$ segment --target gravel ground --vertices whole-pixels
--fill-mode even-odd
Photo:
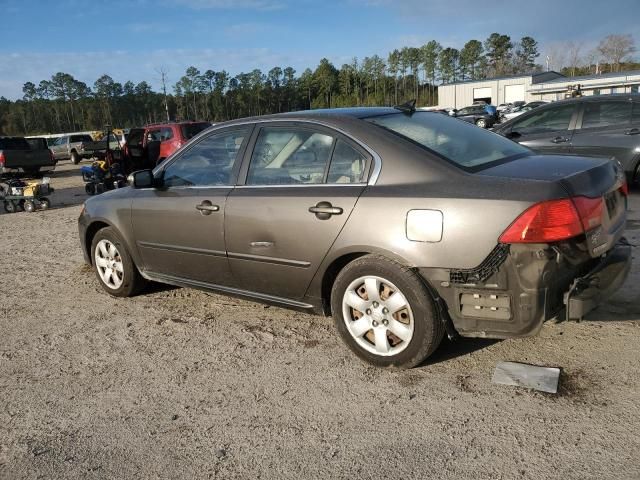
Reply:
[[[156,286],[136,299],[112,299],[102,291],[92,271],[83,264],[77,237],[76,221],[84,195],[77,165],[63,165],[52,175],[54,208],[44,212],[0,215],[0,478],[335,478],[640,479],[640,413],[638,402],[640,387],[640,296],[637,254],[632,275],[616,296],[581,323],[547,324],[536,338],[503,341],[473,340],[446,341],[425,366],[408,371],[383,371],[360,362],[340,342],[330,320],[193,290]],[[506,360],[562,367],[560,391],[556,396],[490,383],[496,362]],[[630,203],[629,241],[640,245],[640,195],[634,193]]]

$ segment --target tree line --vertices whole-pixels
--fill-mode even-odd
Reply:
[[[257,69],[232,76],[226,71],[200,70],[191,65],[174,85],[167,85],[162,71],[162,89],[157,93],[147,81],[118,83],[108,75],[103,75],[90,86],[67,73],[60,72],[38,83],[26,82],[23,87],[23,98],[14,102],[0,96],[0,134],[19,135],[102,129],[105,124],[126,128],[159,121],[190,119],[218,122],[240,117],[306,109],[353,106],[394,105],[414,98],[420,106],[438,105],[437,86],[444,83],[543,70],[537,60],[540,55],[537,41],[528,35],[515,42],[508,35],[493,33],[483,41],[471,39],[460,50],[444,46],[433,39],[420,47],[406,47],[392,50],[385,58],[376,55],[353,60],[338,67],[324,57],[314,69],[308,68],[299,74],[291,67],[275,67],[266,72]],[[611,68],[619,68],[635,48],[632,42],[631,47],[603,50],[603,58],[608,51]]]

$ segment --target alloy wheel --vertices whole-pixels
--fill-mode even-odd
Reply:
[[[100,278],[107,287],[113,290],[120,288],[124,280],[124,270],[122,258],[115,245],[107,239],[102,239],[97,243],[94,255],[96,267]]]

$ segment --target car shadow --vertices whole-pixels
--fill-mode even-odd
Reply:
[[[459,337],[454,340],[445,339],[434,353],[418,367],[424,367],[444,362],[460,357],[464,356],[483,349],[501,341],[497,339],[471,338],[465,338]]]

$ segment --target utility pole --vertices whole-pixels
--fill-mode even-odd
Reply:
[[[161,77],[162,86],[164,98],[164,103],[166,115],[166,119],[168,123],[170,121],[170,117],[169,113],[167,96],[166,87],[166,73],[162,67],[159,70]]]

